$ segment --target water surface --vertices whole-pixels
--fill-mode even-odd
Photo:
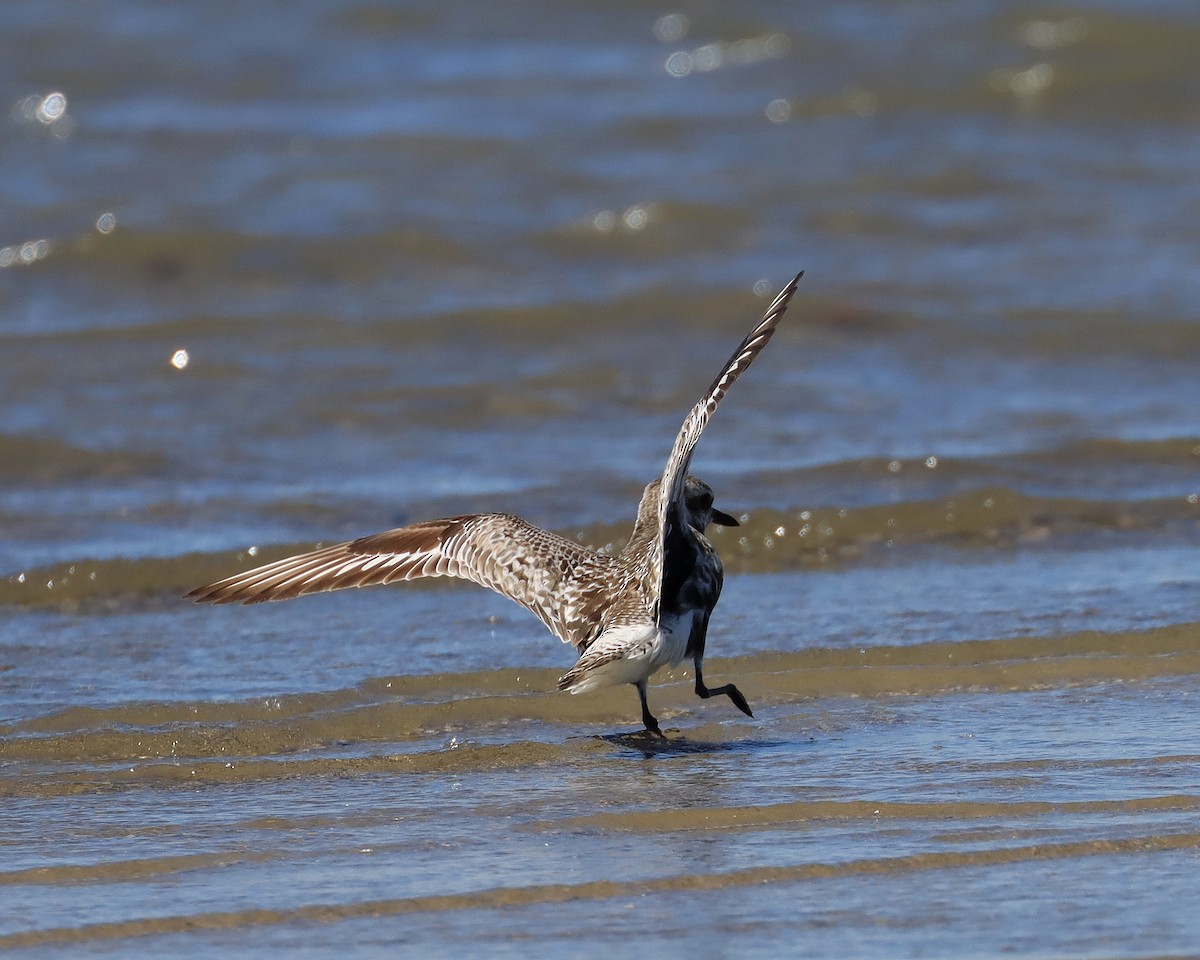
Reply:
[[[1187,3],[1085,3],[614,5],[163,4],[61,1],[4,9],[0,184],[0,949],[21,956],[365,956],[577,956],[582,945],[610,956],[1179,956],[1193,953],[1200,788],[1200,509],[1199,18]],[[710,682],[737,681],[756,716],[693,697],[686,671],[660,675],[650,695],[670,742],[640,737],[632,689],[569,697],[554,688],[573,658],[525,612],[475,588],[438,584],[356,591],[255,608],[197,608],[179,599],[185,590],[277,556],[423,518],[504,509],[598,547],[622,543],[642,484],[658,474],[680,420],[777,289],[801,267],[808,273],[779,335],[713,420],[693,464],[744,526],[714,535],[728,578],[709,638]]]

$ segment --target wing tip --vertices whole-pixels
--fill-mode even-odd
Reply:
[[[225,594],[214,584],[197,588],[182,595],[182,599],[189,600],[197,604],[225,605],[238,603],[245,604],[262,601],[269,598],[263,597],[252,597],[240,596],[235,593]]]
[[[776,297],[773,302],[769,312],[780,311],[785,308],[788,302],[797,289],[799,283],[805,275],[806,270],[800,270],[782,289]]]
[[[195,588],[181,595],[182,599],[189,600],[195,603],[210,603],[221,602],[214,597],[214,590],[215,584],[211,584]]]

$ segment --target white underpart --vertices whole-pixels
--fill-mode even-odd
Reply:
[[[619,627],[606,632],[592,644],[581,658],[581,663],[593,658],[600,661],[597,666],[587,670],[583,676],[567,689],[573,694],[588,691],[604,686],[643,682],[664,666],[675,666],[683,659],[691,629],[693,614],[689,612],[658,627],[651,625],[634,625]],[[619,653],[618,658],[606,659],[611,653]]]

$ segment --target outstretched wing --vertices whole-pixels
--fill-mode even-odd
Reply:
[[[573,612],[562,605],[560,587],[585,569],[607,560],[576,543],[543,530],[513,515],[481,514],[428,521],[341,543],[276,561],[192,591],[185,596],[201,603],[252,603],[289,599],[313,593],[430,577],[457,577],[485,586],[529,609],[563,642],[575,642]]]
[[[706,425],[730,387],[749,366],[770,340],[792,297],[803,274],[802,270],[776,296],[760,321],[747,335],[731,356],[702,399],[694,406],[685,419],[677,436],[660,481],[658,509],[659,537],[656,551],[652,561],[652,570],[661,584],[662,560],[672,515],[679,517],[684,484],[694,448]]]

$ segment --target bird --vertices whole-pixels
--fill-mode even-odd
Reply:
[[[558,689],[575,694],[610,685],[631,684],[637,688],[646,734],[665,737],[648,704],[647,682],[659,669],[692,660],[695,692],[702,700],[724,695],[745,715],[754,717],[749,703],[734,683],[709,688],[704,681],[703,662],[709,620],[723,587],[723,568],[719,555],[704,534],[709,525],[736,527],[740,521],[715,507],[712,487],[688,472],[697,441],[727,392],[769,342],[799,283],[803,270],[781,290],[683,421],[661,475],[643,488],[631,537],[618,553],[599,552],[506,513],[476,513],[420,522],[291,556],[192,590],[184,596],[198,602],[222,604],[287,600],[314,593],[431,577],[454,577],[487,587],[525,607],[558,639],[575,647],[579,659],[558,681]]]

